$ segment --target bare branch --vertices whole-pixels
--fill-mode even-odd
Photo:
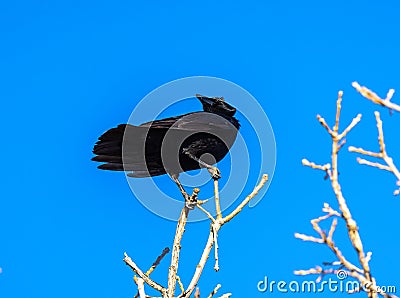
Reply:
[[[214,289],[208,296],[207,298],[212,298],[217,292],[221,287],[221,284],[217,284],[217,285]]]
[[[367,160],[361,158],[357,158],[357,162],[362,165],[366,165],[374,167],[391,172],[392,172],[392,169],[389,167],[376,162],[371,162]]]
[[[337,224],[337,218],[334,218],[332,222],[331,227],[328,234],[328,238],[327,241],[332,242],[333,242],[333,234],[336,228]]]
[[[360,121],[362,116],[361,114],[358,114],[346,128],[338,137],[339,140],[343,139]]]
[[[322,211],[330,214],[333,216],[342,217],[342,215],[337,211],[332,208],[328,203],[324,203],[324,208],[323,206]]]
[[[159,264],[161,261],[170,250],[168,247],[166,247],[153,263],[151,267],[149,269],[145,274],[147,276],[149,276]],[[134,280],[139,287],[137,276],[136,278],[136,274],[134,277]],[[140,291],[138,291],[134,298],[138,298],[140,294]]]
[[[317,266],[318,267],[308,269],[306,270],[295,270],[294,273],[295,275],[299,275],[303,276],[313,274],[320,274],[324,271],[323,270],[321,267]]]
[[[398,183],[400,180],[400,172],[394,163],[392,158],[387,154],[385,142],[384,140],[383,125],[379,112],[376,111],[374,112],[376,120],[378,133],[378,141],[380,149],[379,153],[368,151],[361,148],[349,147],[349,151],[358,153],[363,155],[375,157],[380,158],[386,163],[386,165],[376,162],[372,162],[361,158],[357,158],[358,163],[369,166],[388,171],[393,173],[397,179]],[[394,195],[400,194],[400,190],[394,191]]]
[[[259,183],[254,189],[242,202],[237,208],[228,215],[227,216],[223,218],[223,222],[226,223],[228,222],[234,217],[243,209],[245,205],[249,203],[251,199],[255,197],[259,191],[265,184],[268,180],[268,175],[266,174],[265,173],[262,177],[261,181]]]
[[[177,274],[176,278],[180,289],[183,294],[185,290],[184,287],[183,283],[182,283],[180,278]]]
[[[295,238],[296,238],[300,239],[304,241],[308,241],[317,243],[321,243],[321,244],[325,243],[323,239],[318,238],[311,236],[306,235],[304,234],[296,233],[294,234]]]
[[[330,135],[333,135],[333,131],[330,128],[328,124],[327,124],[325,119],[319,115],[317,115],[317,119],[320,123],[327,131]]]
[[[360,86],[357,82],[353,82],[352,85],[362,96],[376,104],[389,108],[390,110],[394,110],[400,112],[400,106],[395,104],[390,101],[394,94],[395,90],[393,89],[389,89],[385,99],[381,99],[378,95],[366,87],[364,86]]]
[[[149,276],[160,263],[161,261],[165,256],[165,255],[169,253],[170,250],[167,246],[157,258],[150,268],[146,273],[147,276]]]
[[[150,286],[161,293],[164,296],[166,293],[166,289],[151,279],[143,273],[140,269],[132,260],[127,254],[128,253],[124,253],[124,257],[123,261],[142,279]]]
[[[215,262],[214,269],[215,271],[219,271],[219,263],[218,250],[219,248],[217,239],[218,235],[218,231],[215,229],[215,225],[213,224],[212,224],[213,234],[215,247],[214,248],[214,252]]]
[[[338,153],[343,144],[342,140],[346,137],[349,132],[361,121],[361,114],[357,115],[342,133],[339,133],[340,116],[342,99],[343,92],[339,91],[336,107],[336,118],[335,125],[332,132],[329,130],[332,140],[331,164],[327,164],[323,166],[312,163],[307,160],[303,159],[302,164],[312,168],[326,171],[329,175],[331,185],[336,197],[341,213],[334,210],[327,204],[324,205],[323,211],[328,213],[327,214],[311,221],[314,229],[322,239],[320,239],[302,234],[295,234],[296,237],[304,240],[319,243],[322,241],[329,247],[336,256],[344,268],[356,275],[358,280],[363,280],[368,282],[375,286],[375,281],[371,275],[369,265],[369,259],[364,252],[362,243],[356,222],[352,216],[342,192],[338,179]],[[328,235],[320,228],[319,223],[332,216],[339,216],[345,220],[349,237],[353,247],[357,253],[362,269],[357,267],[346,259],[333,241],[333,234],[337,225],[337,218],[333,219]],[[333,270],[325,271],[318,267],[305,271],[297,271],[294,273],[303,275],[308,274],[325,274],[334,272]],[[376,298],[376,293],[369,292],[367,297]],[[320,123],[325,127],[323,118],[317,116]],[[353,146],[351,149],[354,150]]]
[[[240,212],[245,205],[253,198],[264,185],[268,179],[268,175],[263,175],[262,179],[258,185],[254,188],[253,192],[248,195],[236,209],[223,219],[219,198],[219,192],[218,179],[214,179],[214,192],[217,215],[215,219],[201,204],[205,202],[197,200],[200,189],[195,188],[191,196],[186,193],[176,176],[171,176],[179,187],[185,199],[185,206],[182,210],[178,221],[173,245],[171,261],[168,273],[168,288],[163,287],[149,278],[149,276],[169,250],[166,248],[153,264],[151,268],[144,274],[130,258],[125,254],[124,262],[131,267],[134,272],[138,274],[140,278],[134,277],[135,282],[137,283],[140,297],[146,297],[144,291],[144,282],[148,283],[153,288],[161,292],[163,298],[171,298],[175,297],[175,291],[177,282],[182,292],[178,297],[183,298],[189,298],[196,287],[212,248],[215,243],[215,270],[219,271],[218,243],[217,239],[219,230],[225,223],[229,221]],[[188,216],[192,206],[197,206],[203,212],[204,212],[211,221],[209,236],[198,265],[197,265],[191,281],[185,292],[184,287],[177,273],[178,271],[179,258],[181,247],[181,242]],[[198,287],[194,296],[199,298],[200,294]],[[220,297],[228,297],[232,294],[228,293]]]
[[[341,108],[342,97],[343,95],[343,91],[339,91],[338,94],[337,104],[337,108],[335,120],[334,130],[335,134],[337,134],[339,129],[339,124]]]
[[[140,298],[146,298],[146,295],[144,289],[144,280],[142,278],[138,278],[137,281],[137,283],[139,295]]]
[[[350,151],[348,152],[353,152],[358,153],[369,156],[374,157],[380,158],[382,157],[381,153],[378,153],[365,150],[361,148],[357,148],[353,146],[349,146],[348,150]]]
[[[197,284],[203,270],[212,248],[214,244],[216,244],[215,255],[216,262],[215,269],[219,269],[218,260],[218,252],[217,254],[218,246],[216,238],[220,229],[224,224],[228,222],[239,213],[248,202],[258,193],[260,189],[264,186],[268,179],[268,175],[264,174],[260,182],[254,189],[241,203],[237,208],[228,215],[224,217],[218,218],[218,217],[211,223],[210,228],[208,239],[199,262],[196,268],[193,276],[191,281],[184,294],[177,297],[189,297],[195,288]]]
[[[214,179],[214,195],[215,199],[216,213],[216,218],[218,219],[222,218],[221,208],[220,203],[219,194],[219,190],[218,179]]]
[[[222,225],[221,224],[221,220],[216,219],[215,223],[210,224],[210,231],[207,242],[204,249],[201,257],[191,281],[184,294],[179,296],[180,297],[190,297],[190,296],[197,284],[205,265],[212,248],[214,243],[214,233],[218,233],[218,232]]]
[[[331,165],[329,163],[322,165],[315,164],[314,162],[311,162],[306,159],[302,159],[302,163],[304,166],[308,166],[314,169],[318,169],[326,172],[329,171],[330,171]]]
[[[180,249],[181,251],[181,242],[188,216],[190,210],[186,205],[182,210],[179,218],[176,231],[174,240],[171,260],[171,264],[169,268],[168,277],[168,297],[173,297],[175,292],[176,282],[176,277],[178,268]]]
[[[200,298],[200,292],[199,288],[196,288],[196,292],[195,293],[194,298]]]
[[[207,215],[207,217],[212,221],[210,222],[215,222],[215,220],[213,216],[212,216],[210,212],[209,212],[204,208],[200,205],[197,205],[198,208]]]

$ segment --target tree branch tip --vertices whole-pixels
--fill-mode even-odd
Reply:
[[[320,266],[319,266],[315,266],[317,267],[306,270],[295,270],[294,273],[296,275],[300,275],[302,276],[312,274],[318,274],[324,271],[323,270]]]
[[[358,82],[354,81],[354,83],[353,81],[351,85],[356,89],[361,89],[361,87]]]
[[[295,232],[297,233],[294,233],[294,237],[301,240],[305,240],[303,239],[311,236],[309,236],[304,234],[299,233]]]
[[[338,97],[342,97],[343,96],[343,92],[344,91],[340,90],[338,92]]]
[[[389,101],[393,96],[395,92],[395,89],[391,88],[391,90],[390,88],[387,94],[386,99],[387,100]]]
[[[196,287],[196,292],[195,290],[194,298],[200,298],[200,291],[199,287]]]
[[[307,159],[303,158],[302,160],[302,164],[303,166],[307,166],[311,164],[310,163]]]
[[[205,199],[207,200],[197,200],[197,204],[198,206],[201,205],[205,204],[209,201],[211,200],[209,199]]]
[[[295,238],[305,241],[317,243],[322,243],[320,244],[324,243],[324,240],[322,239],[311,236],[310,236],[303,234],[299,233],[295,233],[294,236]]]
[[[366,256],[366,260],[369,262],[370,261],[372,256],[372,252],[370,251],[368,252],[367,252]]]

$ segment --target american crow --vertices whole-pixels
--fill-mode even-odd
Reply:
[[[240,124],[234,116],[236,109],[224,101],[224,97],[208,97],[197,94],[196,96],[202,104],[204,112],[194,112],[174,117],[144,123],[138,126],[123,124],[109,130],[100,136],[92,151],[96,155],[92,160],[104,163],[97,167],[104,170],[126,171],[130,177],[146,177],[162,175],[168,173],[181,188],[178,179],[179,173],[202,168],[207,168],[215,180],[220,177],[219,170],[211,165],[223,159],[235,141]]]

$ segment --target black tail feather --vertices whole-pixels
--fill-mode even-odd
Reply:
[[[145,127],[139,127],[126,124],[121,124],[116,127],[109,130],[100,136],[93,149],[93,153],[96,155],[91,160],[104,163],[98,166],[98,168],[103,170],[120,171],[128,171],[130,177],[144,177],[161,175],[166,173],[158,157],[159,153],[157,148],[153,148],[146,151],[147,162],[144,159],[144,141],[149,131],[149,129]],[[152,172],[148,172],[147,168],[152,168]]]
[[[122,146],[124,134],[127,125],[122,124],[117,127],[109,130],[104,133],[100,136],[93,149],[93,152],[96,156],[92,158],[93,161],[102,162],[106,163],[97,167],[100,169],[119,171],[123,171],[122,154]]]

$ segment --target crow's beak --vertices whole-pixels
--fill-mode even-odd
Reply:
[[[202,104],[208,105],[212,105],[216,103],[216,101],[221,100],[219,101],[223,101],[223,97],[219,98],[212,98],[198,94],[196,94],[196,97],[200,100]]]
[[[205,96],[199,95],[201,94],[196,94],[197,99],[199,99],[202,104],[205,105],[212,105],[214,102],[215,101],[211,98]]]

